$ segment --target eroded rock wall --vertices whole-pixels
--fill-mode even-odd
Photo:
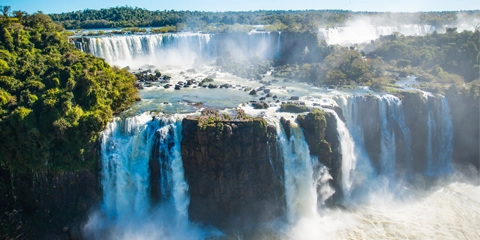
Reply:
[[[276,139],[276,130],[271,126],[267,126],[266,121],[262,119],[257,119],[249,121],[220,121],[200,128],[197,118],[184,118],[182,125],[182,131],[183,139],[181,145],[183,162],[186,180],[189,186],[190,203],[189,208],[189,217],[192,221],[225,229],[246,228],[254,228],[258,223],[268,221],[283,215],[285,205],[283,179],[283,164],[277,156]]]

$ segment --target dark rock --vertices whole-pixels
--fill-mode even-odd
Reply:
[[[186,179],[189,186],[190,203],[189,208],[189,220],[202,224],[211,225],[220,229],[251,229],[283,215],[285,205],[283,181],[283,163],[276,155],[276,131],[267,125],[264,119],[255,119],[247,121],[222,121],[200,128],[198,120],[190,118],[185,118],[182,123],[182,156]],[[270,158],[273,166],[270,164]]]
[[[285,131],[287,138],[288,139],[290,139],[291,133],[291,129],[290,120],[287,120],[283,117],[281,117],[280,122],[282,125]]]
[[[251,95],[256,95],[257,93],[257,91],[256,90],[252,90],[248,93]]]
[[[291,95],[290,100],[299,100],[299,97],[297,96],[292,96]]]
[[[266,103],[264,102],[260,102],[258,103],[254,103],[252,104],[255,110],[256,109],[266,109],[270,106]]]
[[[296,113],[307,112],[311,110],[306,106],[303,106],[295,103],[282,103],[280,110],[280,112],[289,112]]]
[[[453,141],[454,146],[452,158],[455,164],[461,167],[465,166],[467,169],[471,166],[475,167],[477,171],[479,170],[480,160],[480,115],[480,100],[478,94],[476,95],[474,91],[466,91],[459,86],[459,90],[455,85],[446,91],[446,95],[452,118],[453,132],[454,132]]]

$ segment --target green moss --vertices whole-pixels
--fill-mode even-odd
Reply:
[[[282,103],[281,105],[280,112],[290,112],[295,113],[308,112],[309,110],[309,108],[308,107],[304,105],[300,105],[295,103]]]

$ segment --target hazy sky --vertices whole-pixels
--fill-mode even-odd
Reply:
[[[86,9],[97,9],[128,5],[128,6],[144,8],[151,10],[188,10],[211,11],[238,11],[261,10],[287,10],[324,9],[343,9],[355,11],[378,11],[401,12],[434,11],[473,10],[480,9],[480,0],[396,0],[392,1],[384,0],[282,0],[270,1],[248,0],[139,0],[132,1],[124,0],[22,0],[0,0],[0,5],[10,5],[12,10],[21,10],[31,13],[39,11],[46,13],[54,13],[67,12]]]

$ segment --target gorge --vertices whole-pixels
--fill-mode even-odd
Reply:
[[[140,216],[144,219],[153,212],[162,216],[169,216],[177,223],[173,225],[162,217],[155,224],[163,225],[153,236],[180,236],[186,238],[209,238],[237,236],[248,239],[277,237],[281,239],[327,237],[351,234],[340,225],[334,226],[336,230],[312,229],[312,225],[326,221],[334,225],[334,220],[328,218],[338,213],[337,206],[348,209],[359,206],[363,209],[377,202],[371,197],[384,196],[395,202],[410,199],[437,181],[453,174],[469,164],[478,169],[478,148],[468,143],[477,136],[464,142],[454,141],[456,129],[477,116],[470,111],[479,111],[474,107],[459,109],[454,101],[459,97],[455,91],[447,91],[445,96],[408,88],[396,94],[374,93],[367,89],[347,90],[333,90],[280,82],[265,86],[283,102],[288,101],[292,92],[300,97],[299,104],[307,105],[309,113],[278,113],[282,102],[268,101],[269,108],[256,110],[243,102],[254,101],[256,96],[246,96],[244,84],[258,89],[262,85],[255,81],[238,78],[212,68],[199,65],[195,58],[213,61],[225,50],[243,49],[231,55],[247,59],[253,57],[272,59],[289,54],[286,50],[295,51],[315,47],[287,33],[256,32],[242,35],[180,34],[99,37],[83,38],[80,47],[114,63],[140,67],[137,63],[161,65],[161,59],[171,60],[170,53],[180,58],[163,66],[173,79],[200,79],[204,76],[215,75],[215,82],[230,84],[239,88],[217,89],[183,89],[179,92],[155,86],[144,89],[141,93],[144,105],[129,114],[142,113],[134,117],[122,117],[109,124],[100,148],[111,153],[102,154],[102,174],[104,194],[103,212],[117,224],[111,225],[115,238],[139,234],[147,239],[152,237],[130,227],[134,223],[122,221],[124,217]],[[196,110],[187,106],[202,100],[203,106],[224,109],[219,113],[208,110],[192,115]],[[95,234],[106,229],[87,228],[86,234]],[[475,123],[468,126],[473,132],[479,130]],[[238,111],[245,111],[250,117],[244,118]],[[197,72],[185,71],[192,66]],[[214,100],[209,97],[213,94],[219,98]],[[266,75],[266,82],[274,78]],[[239,105],[242,110],[231,110]],[[468,151],[469,157],[461,156]]]

